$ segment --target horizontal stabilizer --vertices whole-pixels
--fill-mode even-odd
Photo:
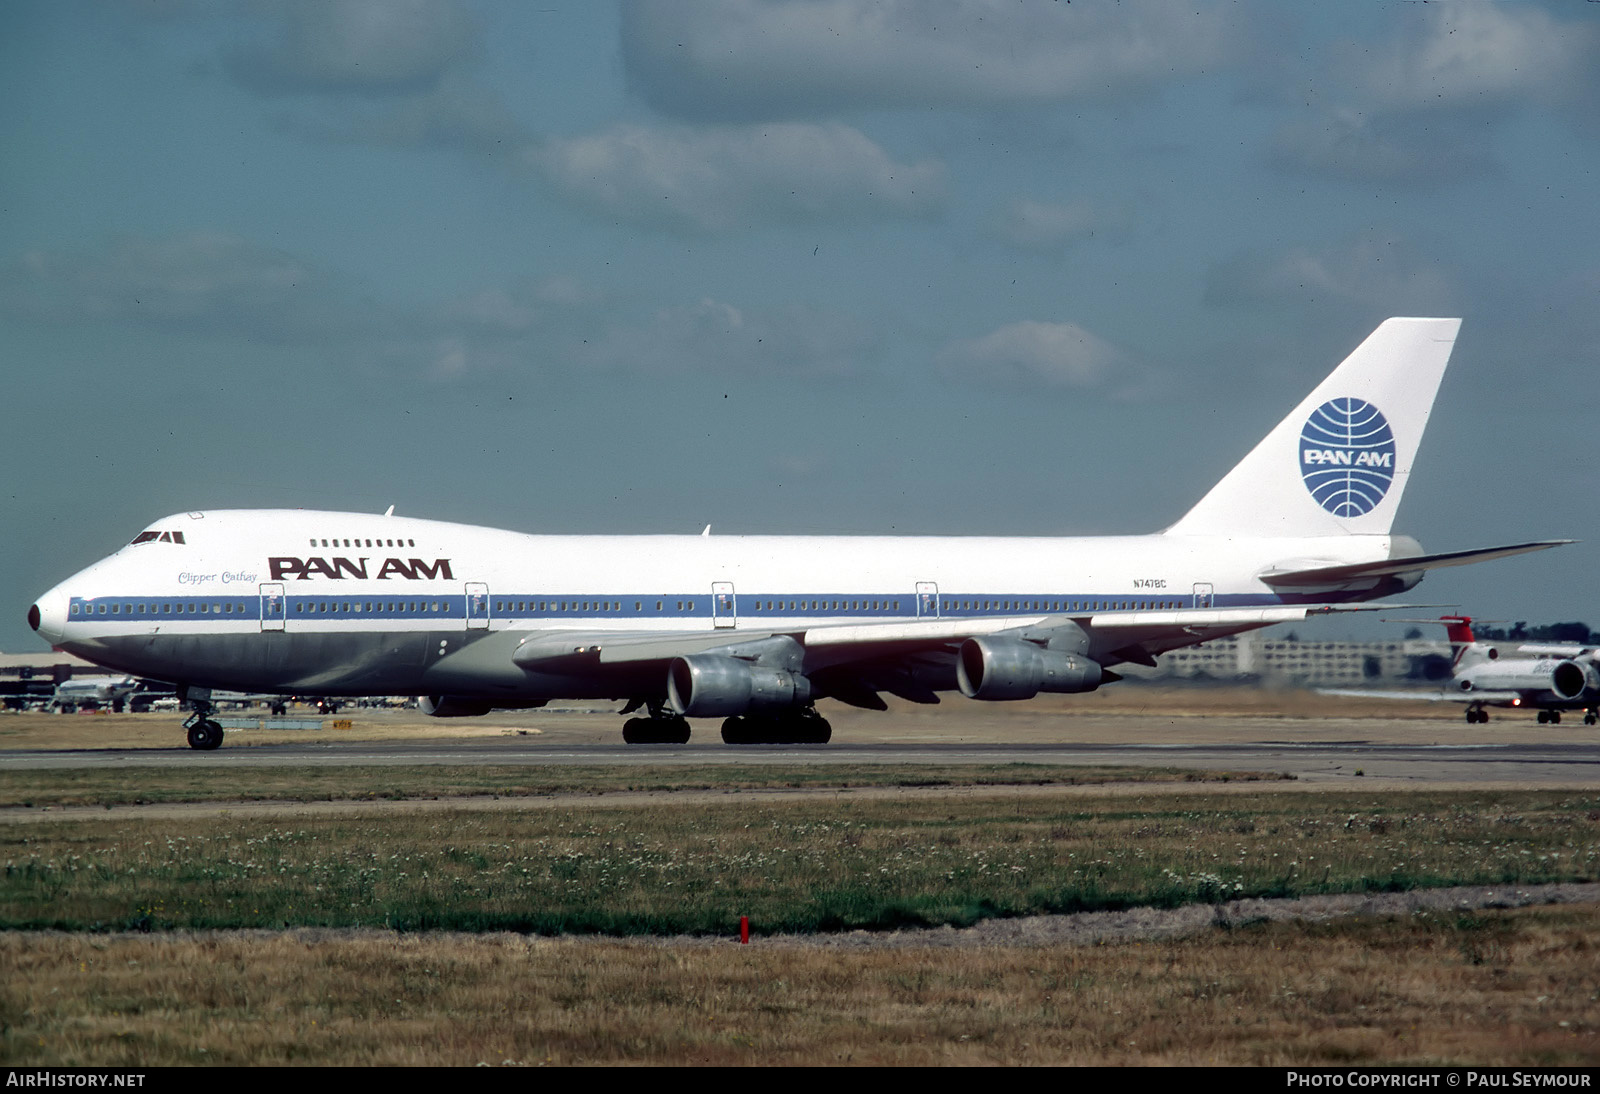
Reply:
[[[1570,540],[1532,541],[1508,546],[1414,556],[1365,563],[1347,564],[1288,571],[1273,571],[1259,575],[1262,581],[1274,587],[1291,589],[1324,586],[1365,579],[1475,563],[1541,550],[1574,542]]]

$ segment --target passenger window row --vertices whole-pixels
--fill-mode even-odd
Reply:
[[[309,542],[312,547],[378,547],[415,547],[414,539],[381,539],[344,538],[320,539],[313,537]]]
[[[1174,609],[1186,606],[1179,600],[996,600],[941,598],[941,610],[947,613],[1016,612],[1046,611],[1051,612]],[[164,616],[205,614],[226,615],[256,615],[260,601],[253,597],[246,600],[125,601],[71,602],[70,615]],[[334,601],[293,597],[295,614],[453,614],[452,600],[384,602],[342,600]],[[902,603],[899,599],[805,600],[738,599],[737,608],[750,613],[781,612],[900,612]],[[615,613],[624,611],[623,600],[514,600],[496,599],[492,604],[496,615],[567,613]],[[654,614],[670,610],[676,614],[694,614],[696,600],[654,600]],[[278,598],[267,598],[269,614],[281,611]],[[646,601],[632,601],[633,614],[646,613]]]

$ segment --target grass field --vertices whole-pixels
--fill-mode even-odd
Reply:
[[[0,1061],[10,1065],[237,1065],[908,1064],[1587,1065],[1600,1064],[1600,1000],[1594,946],[1600,915],[1592,905],[1309,923],[1263,923],[1171,940],[1091,946],[843,948],[766,941],[699,945],[507,935],[351,933],[0,934]]]
[[[355,777],[345,768],[278,766],[253,769],[248,780],[219,780],[214,770],[149,767],[106,769],[48,769],[0,773],[0,823],[17,818],[5,810],[77,806],[151,805],[156,803],[378,801],[693,791],[732,792],[765,789],[850,789],[892,787],[1073,786],[1224,782],[1274,782],[1283,777],[1271,774],[1117,765],[1078,767],[1019,764],[936,765],[907,768],[888,765],[831,765],[827,767],[752,765],[629,767],[577,766],[367,766]]]
[[[0,927],[81,930],[322,926],[620,934],[728,934],[745,915],[761,933],[970,923],[981,918],[1151,905],[1165,907],[1234,897],[1401,890],[1469,883],[1515,884],[1600,878],[1600,792],[1445,792],[1396,795],[1304,793],[1064,795],[1042,788],[1027,792],[676,801],[672,795],[622,805],[577,795],[541,809],[397,810],[374,816],[233,817],[218,811],[179,821],[126,814],[0,828]]]
[[[251,768],[248,779],[217,779],[215,767],[0,772],[0,1063],[11,1065],[316,1064],[1374,1064],[1600,1064],[1600,905],[1451,910],[1315,922],[1205,921],[1181,937],[1134,933],[1092,943],[961,941],[906,930],[1083,910],[1217,905],[1234,897],[1342,893],[1380,894],[1477,882],[1506,887],[1600,879],[1600,789],[1303,792],[1279,781],[1195,783],[1196,773],[1013,765],[819,768],[754,765],[707,768]],[[0,720],[0,748],[59,746],[64,731],[104,747],[113,738],[172,732],[145,718]],[[614,719],[568,714],[492,730],[583,740],[614,732]],[[1153,717],[1135,705],[1072,724],[1118,734]],[[1321,723],[1307,714],[1307,735],[1375,737],[1391,723]],[[1407,741],[1460,732],[1435,717],[1392,730]],[[885,732],[922,736],[946,714],[893,718]],[[1050,712],[1014,722],[1025,733],[1050,731]],[[751,918],[753,945],[733,943],[740,915]],[[1186,717],[1182,734],[1213,734],[1205,719]],[[1214,695],[1218,710],[1254,700]]]

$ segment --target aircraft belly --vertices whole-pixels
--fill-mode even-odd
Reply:
[[[193,686],[230,690],[338,695],[417,694],[424,664],[441,639],[460,640],[461,633],[453,630],[446,635],[430,633],[264,633],[120,636],[75,643],[73,651],[90,660],[144,677]]]
[[[652,664],[608,666],[593,665],[589,672],[542,672],[524,668],[513,661],[513,654],[524,642],[526,634],[515,631],[484,632],[468,637],[457,631],[445,637],[428,652],[429,662],[410,689],[414,692],[488,698],[565,699],[628,697],[643,687],[665,692],[665,669]]]

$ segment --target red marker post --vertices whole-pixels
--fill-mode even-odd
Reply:
[[[749,942],[749,925],[748,916],[741,916],[740,925],[740,943],[747,945]]]

